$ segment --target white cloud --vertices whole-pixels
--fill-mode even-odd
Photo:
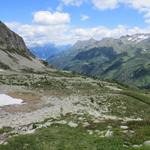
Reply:
[[[67,6],[67,5],[78,6],[82,5],[85,1],[86,3],[86,0],[61,0],[63,4]]]
[[[138,33],[148,33],[146,32],[150,29],[141,29],[137,27],[131,28],[129,28],[125,26],[120,25],[115,28],[109,28],[101,26],[93,28],[82,28],[74,29],[74,36],[77,38],[75,39],[86,40],[92,37],[98,40],[100,40],[100,39],[108,37],[119,38],[120,36],[127,35],[127,34],[130,35]]]
[[[65,44],[67,40],[68,43],[69,41],[68,37],[68,33],[69,25],[67,24],[61,24],[61,23],[56,25],[54,24],[41,24],[37,23],[29,24],[24,24],[16,22],[8,22],[10,23],[6,23],[12,30],[16,32],[23,37],[28,47],[33,47],[37,45],[42,45],[53,42],[53,43],[60,44]]]
[[[35,12],[33,17],[33,21],[38,24],[45,25],[49,25],[47,24],[52,25],[56,25],[65,24],[70,22],[70,15],[67,13],[56,12],[52,13],[49,11],[37,11],[39,12]]]
[[[57,10],[61,11],[63,8],[63,6],[76,6],[78,7],[87,2],[89,2],[93,4],[95,8],[97,8],[101,10],[108,9],[113,9],[117,7],[118,3],[119,0],[61,0],[61,1],[58,6],[57,9]]]
[[[101,10],[110,9],[115,9],[118,5],[118,0],[91,0],[91,1],[95,7]]]
[[[84,15],[84,14],[80,16],[80,20],[83,21],[85,21],[89,19],[90,17],[88,15]]]
[[[150,0],[61,0],[61,1],[57,9],[58,11],[59,9],[59,11],[63,9],[63,6],[71,6],[69,5],[76,6],[80,6],[85,3],[89,2],[90,3],[96,8],[100,10],[114,9],[118,7],[119,7],[120,4],[127,5],[137,10],[141,13],[143,13],[144,17],[146,23],[150,23]]]
[[[44,25],[34,24],[28,25],[30,24],[12,23],[7,23],[7,24],[11,29],[15,31],[23,37],[28,47],[33,47],[39,45],[43,45],[49,43],[54,43],[57,45],[72,44],[76,42],[78,40],[86,40],[90,38],[94,38],[98,40],[99,40],[106,37],[112,37],[117,38],[123,35],[127,35],[128,34],[130,35],[138,33],[146,33],[150,30],[149,28],[141,29],[137,27],[131,28],[129,28],[125,26],[120,25],[115,28],[109,28],[102,26],[95,27],[91,28],[73,28],[69,25],[59,25],[55,26],[51,25]]]
[[[75,6],[79,7],[80,6],[84,3],[88,1],[86,0],[61,0],[61,1],[58,6],[57,9],[58,11],[62,11],[64,6]]]
[[[137,9],[143,10],[144,9],[150,8],[150,1],[148,0],[129,0],[123,1],[125,0],[121,0],[119,1],[123,3],[126,4],[124,3],[129,4],[133,7]]]
[[[68,28],[70,20],[70,16],[68,13],[58,12],[51,13],[50,11],[37,11],[39,12],[35,12],[33,16],[33,24],[24,24],[16,22],[6,23],[10,28],[19,34],[23,37],[28,47],[33,47],[37,45],[43,45],[52,42],[58,44],[65,43],[68,39]]]
[[[118,0],[122,3],[128,5],[133,8],[139,11],[139,12],[144,14],[145,21],[146,23],[150,23],[150,0],[129,0],[123,1],[125,0]]]

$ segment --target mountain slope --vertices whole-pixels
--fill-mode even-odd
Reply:
[[[34,70],[40,70],[45,67],[43,63],[39,60],[35,58],[27,48],[23,40],[20,36],[9,29],[4,23],[0,22],[0,68],[6,70],[4,69],[17,70],[31,69]]]
[[[149,68],[150,60],[150,34],[137,34],[132,36],[124,36],[118,39],[106,38],[100,41],[91,42],[83,41],[78,44],[78,42],[70,49],[66,52],[60,55],[55,56],[48,59],[49,63],[57,67],[62,69],[74,71],[89,75],[94,75],[106,79],[111,79],[119,81],[128,84],[146,88],[150,87],[150,66]]]

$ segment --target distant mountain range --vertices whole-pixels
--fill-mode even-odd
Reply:
[[[110,38],[106,38],[99,41],[92,39],[85,41],[77,41],[77,43],[69,49],[55,56],[48,58],[48,62],[58,68],[74,71],[92,76],[95,76],[106,79],[112,79],[126,84],[133,85],[137,86],[141,88],[150,88],[150,34],[136,34],[131,36],[132,35],[123,36],[118,39]]]
[[[48,58],[57,54],[63,51],[64,50],[65,50],[71,47],[70,45],[58,46],[55,45],[51,43],[49,44],[47,44],[42,46],[38,46],[38,45],[34,47],[31,47],[30,49],[33,54],[37,57],[44,60],[48,59]]]

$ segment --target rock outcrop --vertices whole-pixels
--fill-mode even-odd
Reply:
[[[21,37],[17,34],[10,30],[5,24],[0,21],[0,49],[5,50],[12,52],[12,51],[17,52],[20,54],[23,53],[28,53],[29,55],[29,52],[22,37]]]
[[[15,70],[34,71],[42,71],[45,66],[43,62],[35,58],[33,54],[28,50],[22,37],[21,37],[17,34],[9,29],[5,24],[0,21],[0,69],[5,70]]]

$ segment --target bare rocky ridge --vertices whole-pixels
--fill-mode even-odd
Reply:
[[[24,41],[22,37],[21,37],[17,34],[10,30],[4,23],[0,22],[0,68],[6,70],[6,69],[15,70],[32,70],[30,69],[37,71],[43,71],[43,68],[45,68],[45,65],[39,60],[34,57],[31,53],[26,46]]]
[[[29,53],[29,52],[25,44],[24,40],[20,36],[9,29],[5,24],[0,21],[0,49],[10,51],[14,50],[19,53]]]

